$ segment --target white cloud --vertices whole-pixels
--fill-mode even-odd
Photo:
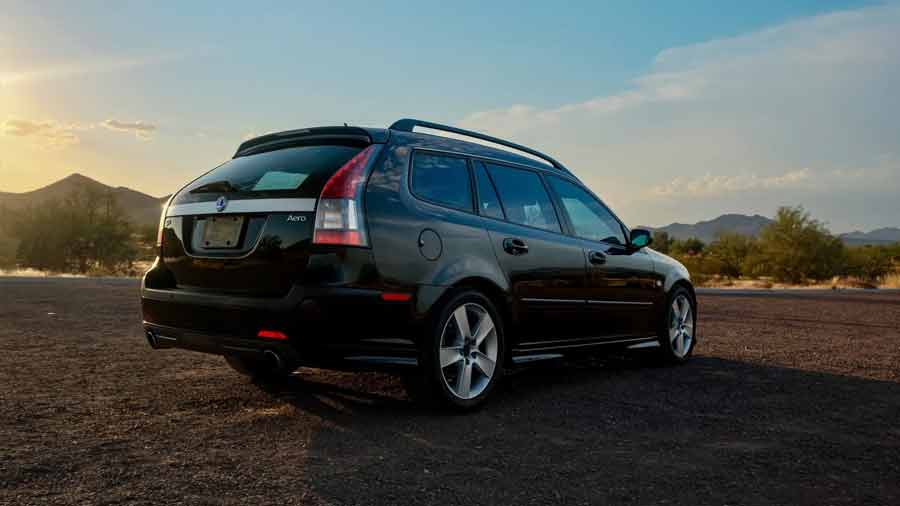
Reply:
[[[149,140],[156,131],[158,126],[142,121],[122,121],[114,119],[108,119],[101,123],[104,128],[115,131],[133,133],[140,139],[145,140]]]
[[[99,126],[112,131],[132,133],[141,140],[150,140],[158,128],[156,125],[141,121],[132,122],[109,119],[98,124],[88,123],[64,123],[54,120],[38,120],[15,118],[9,118],[0,123],[0,135],[14,137],[30,139],[36,147],[51,149],[60,149],[80,143],[79,133],[94,129]]]
[[[77,144],[80,138],[74,133],[82,128],[76,125],[65,125],[52,120],[32,120],[12,118],[0,123],[0,134],[13,137],[26,137],[35,140],[38,146],[48,148],[61,148]]]
[[[669,183],[651,188],[652,194],[664,197],[703,196],[763,189],[780,189],[796,187],[809,180],[812,174],[808,167],[780,175],[765,177],[761,177],[755,174],[739,175],[713,175],[708,173],[701,177],[692,179],[682,178],[676,178]]]
[[[892,3],[802,19],[736,37],[664,50],[656,57],[648,74],[638,77],[622,92],[549,108],[521,104],[469,114],[459,122],[462,126],[506,137],[548,152],[562,161],[615,206],[628,222],[652,224],[707,218],[724,211],[773,213],[774,209],[759,209],[760,205],[805,204],[839,227],[848,213],[854,222],[896,220],[900,213],[900,188],[870,188],[872,198],[894,199],[875,216],[871,210],[872,199],[859,198],[850,203],[844,196],[848,181],[861,188],[864,182],[823,176],[852,167],[884,166],[883,171],[900,173],[900,163],[883,164],[878,153],[900,153],[900,99],[900,4]],[[695,198],[683,200],[677,208],[663,201],[674,192],[676,181]],[[887,208],[894,217],[882,216]]]

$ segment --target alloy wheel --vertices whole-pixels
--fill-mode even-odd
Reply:
[[[466,303],[457,307],[445,323],[440,340],[439,360],[441,375],[446,386],[456,397],[468,400],[479,396],[488,386],[493,378],[499,353],[497,330],[489,312],[482,306],[476,303]]]
[[[670,310],[669,327],[668,331],[673,353],[679,358],[684,358],[690,351],[693,343],[694,331],[694,323],[692,306],[690,301],[685,294],[679,294],[673,301]]]

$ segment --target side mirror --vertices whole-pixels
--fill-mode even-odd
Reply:
[[[646,247],[652,243],[652,235],[650,231],[643,229],[633,229],[630,233],[630,245],[635,249],[640,249]]]

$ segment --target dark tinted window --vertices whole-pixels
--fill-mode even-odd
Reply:
[[[552,231],[560,232],[560,227],[553,206],[539,175],[531,171],[487,164],[491,177],[496,185],[497,190],[508,220],[512,222]]]
[[[472,204],[471,189],[466,159],[421,153],[416,153],[413,160],[412,181],[412,191],[421,198],[457,209],[472,211]]]
[[[192,183],[188,191],[196,193],[202,192],[215,193],[246,192],[288,192],[299,197],[318,197],[327,180],[343,165],[363,149],[362,148],[340,145],[319,145],[288,148],[232,159]]]
[[[475,163],[474,167],[479,201],[479,213],[484,216],[503,219],[504,215],[500,202],[493,185],[485,169],[481,163]]]
[[[550,177],[549,181],[554,190],[558,195],[564,206],[571,222],[576,236],[591,240],[602,241],[624,245],[625,241],[624,232],[619,222],[606,207],[586,191],[573,183],[557,177]]]

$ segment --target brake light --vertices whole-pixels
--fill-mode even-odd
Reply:
[[[364,218],[361,203],[362,188],[365,182],[368,163],[376,149],[376,145],[370,145],[352,158],[333,175],[325,185],[321,193],[317,208],[313,242],[319,244],[358,246],[368,246],[368,240],[366,236]]]

